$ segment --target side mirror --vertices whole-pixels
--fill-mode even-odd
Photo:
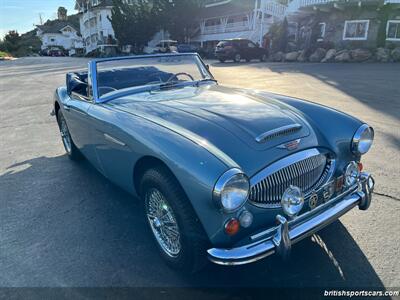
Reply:
[[[77,74],[72,73],[68,73],[66,77],[67,92],[70,97],[73,94],[77,94],[81,96],[87,97],[87,92],[88,84],[85,82],[80,80],[80,79]]]

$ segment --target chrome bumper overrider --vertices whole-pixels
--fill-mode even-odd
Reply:
[[[226,265],[237,265],[250,263],[259,260],[275,253],[280,255],[285,258],[290,254],[291,245],[313,234],[324,227],[328,225],[353,208],[358,205],[361,210],[365,210],[369,208],[372,196],[374,185],[374,180],[371,175],[362,172],[359,179],[359,185],[338,196],[326,203],[292,220],[288,220],[284,217],[278,214],[276,218],[279,225],[273,228],[264,231],[250,237],[250,242],[246,245],[234,248],[227,249],[223,248],[213,248],[208,250],[208,256],[211,261],[217,264]]]

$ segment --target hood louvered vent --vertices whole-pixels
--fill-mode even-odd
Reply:
[[[274,129],[264,133],[257,137],[256,140],[259,143],[263,143],[267,141],[281,136],[288,135],[294,133],[298,131],[302,128],[302,125],[298,124],[293,124],[289,125]]]

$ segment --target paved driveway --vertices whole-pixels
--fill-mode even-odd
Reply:
[[[102,177],[86,163],[78,164],[69,161],[64,154],[55,120],[49,116],[54,88],[64,83],[66,71],[84,68],[87,61],[83,59],[59,58],[26,58],[0,64],[0,286],[159,286],[262,286],[315,287],[400,287],[399,233],[400,229],[400,154],[400,64],[286,64],[280,63],[222,64],[209,61],[212,71],[222,84],[262,89],[304,98],[340,109],[361,118],[376,128],[376,142],[372,151],[364,159],[365,168],[376,174],[377,186],[373,205],[368,212],[353,210],[331,226],[295,246],[290,261],[284,264],[276,256],[251,265],[231,268],[211,265],[201,273],[189,276],[178,274],[164,266],[157,253],[142,216],[140,203]]]

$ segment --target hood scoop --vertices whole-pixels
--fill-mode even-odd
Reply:
[[[259,143],[264,143],[275,138],[283,136],[292,134],[298,131],[302,128],[302,125],[301,125],[297,123],[293,124],[284,126],[268,131],[257,136],[255,140]]]

